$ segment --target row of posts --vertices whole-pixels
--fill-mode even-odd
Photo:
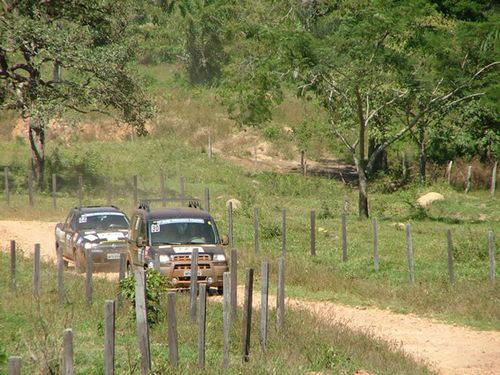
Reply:
[[[141,355],[141,374],[148,374],[151,369],[151,363],[149,337],[149,327],[147,321],[146,285],[147,281],[144,269],[140,268],[135,271],[135,307],[138,343]],[[224,296],[223,303],[223,337],[224,344],[223,365],[225,369],[229,368],[230,360],[230,335],[231,319],[237,315],[237,268],[237,249],[231,249],[231,272],[224,272],[223,279]],[[190,318],[193,323],[198,324],[198,367],[205,368],[205,340],[206,326],[207,286],[203,284],[199,285],[199,292],[196,278],[192,278],[190,293]],[[246,274],[243,307],[243,334],[241,354],[242,362],[248,362],[250,358],[253,287],[254,270],[252,268],[246,268]],[[114,374],[115,360],[115,300],[105,300],[104,358],[105,364],[105,374]],[[265,350],[268,334],[269,290],[269,262],[263,262],[261,269],[261,292],[259,342],[262,351]],[[168,340],[169,358],[171,366],[177,367],[179,363],[178,341],[176,307],[176,292],[167,293]],[[276,326],[279,332],[284,327],[285,309],[285,262],[282,256],[278,261],[278,283],[276,309]],[[73,333],[72,329],[66,329],[63,334],[63,374],[70,375],[75,373],[74,366]],[[40,246],[36,243],[33,279],[33,295],[38,298],[40,287]],[[21,357],[11,356],[8,363],[8,375],[17,375],[21,373]],[[11,281],[12,292],[16,292],[15,271],[15,242],[11,241],[12,276]],[[196,262],[197,253],[192,256],[192,272],[196,271]],[[65,299],[59,293],[59,299],[62,304]],[[199,310],[195,305],[199,294]],[[120,268],[120,279],[124,275]],[[58,260],[58,271],[61,268]],[[92,270],[91,266],[86,275]]]
[[[4,188],[7,205],[10,204],[9,167],[4,167]],[[34,207],[34,193],[33,176],[31,172],[28,175],[28,194],[30,207]],[[490,189],[491,196],[495,196],[497,173],[498,162],[495,162],[492,171]],[[57,208],[57,178],[56,174],[52,174],[51,179],[53,207]],[[163,206],[165,206],[167,194],[165,183],[165,175],[163,171],[160,174],[160,193],[163,200]],[[83,192],[84,186],[83,176],[79,174],[78,181],[78,192],[79,204],[82,205],[84,196]],[[138,202],[138,175],[133,175],[133,195],[134,207]],[[470,191],[472,182],[472,166],[468,166],[465,190],[465,194]],[[185,177],[180,177],[180,195],[182,199],[186,196],[185,181]],[[204,207],[210,212],[210,205],[208,188],[205,188],[204,195]],[[448,183],[451,183],[451,173],[453,161],[450,161],[447,167],[446,172]],[[108,204],[111,204],[112,198],[112,190],[111,185],[108,185],[107,192],[107,198]]]

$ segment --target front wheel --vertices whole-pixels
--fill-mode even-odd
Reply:
[[[133,267],[132,269],[132,264],[129,262],[127,262],[126,271],[126,277],[132,277],[134,276]]]
[[[222,286],[218,286],[220,287],[217,287],[217,294],[219,295],[223,295],[223,293],[224,291]]]

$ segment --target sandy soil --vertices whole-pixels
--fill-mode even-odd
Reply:
[[[500,331],[488,332],[478,331],[465,327],[447,324],[412,315],[397,314],[375,308],[356,308],[332,303],[287,299],[286,304],[291,307],[308,311],[326,322],[340,322],[357,331],[368,332],[400,348],[418,360],[426,363],[439,374],[482,374],[487,375],[500,374]],[[33,251],[34,243],[39,242],[41,246],[42,259],[55,262],[54,233],[55,223],[49,222],[25,221],[0,221],[0,248],[5,251],[9,249],[10,240],[16,240],[17,245],[28,254]],[[258,302],[260,298],[255,296],[254,301]],[[276,301],[271,296],[269,301]]]

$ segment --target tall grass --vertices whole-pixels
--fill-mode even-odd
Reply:
[[[103,374],[104,320],[104,301],[116,297],[117,285],[113,282],[103,279],[94,279],[94,303],[87,305],[81,291],[84,290],[84,278],[71,272],[65,274],[66,302],[62,305],[58,303],[56,272],[53,265],[43,264],[41,293],[38,300],[31,295],[31,275],[32,259],[19,257],[17,273],[17,292],[14,296],[8,289],[10,259],[4,252],[0,252],[0,293],[4,297],[0,309],[0,373],[5,373],[7,357],[21,355],[23,373],[37,374],[58,373],[62,370],[62,335],[65,328],[72,328],[74,333],[75,368],[77,374]],[[230,374],[263,374],[276,373],[299,374],[324,371],[349,374],[361,369],[380,374],[424,374],[429,372],[424,366],[413,361],[400,351],[365,334],[349,332],[342,324],[325,325],[304,312],[287,311],[284,329],[278,333],[274,328],[275,312],[271,310],[268,344],[265,352],[260,350],[258,340],[258,318],[253,318],[250,357],[250,363],[241,363],[242,323],[241,311],[234,321],[231,329]],[[209,297],[207,313],[206,350],[206,370],[197,368],[197,326],[191,323],[189,317],[189,295],[177,294],[176,310],[179,334],[179,349],[180,363],[177,369],[170,367],[168,359],[166,312],[165,298],[162,302],[162,318],[158,324],[150,327],[151,354],[153,368],[152,373],[161,374],[206,374],[217,374],[221,372],[223,342],[222,315],[222,304]],[[116,312],[116,374],[136,374],[140,372],[140,359],[136,335],[136,325],[130,314],[130,306],[126,303]]]

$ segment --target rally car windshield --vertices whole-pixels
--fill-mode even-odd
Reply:
[[[78,230],[97,230],[128,229],[128,221],[125,215],[118,213],[114,213],[110,212],[108,213],[95,213],[83,214],[79,217],[78,222]]]
[[[152,245],[172,244],[216,244],[218,241],[217,233],[214,225],[212,221],[207,219],[181,218],[176,218],[174,219],[167,219],[150,222],[149,228],[151,236],[151,241]]]

